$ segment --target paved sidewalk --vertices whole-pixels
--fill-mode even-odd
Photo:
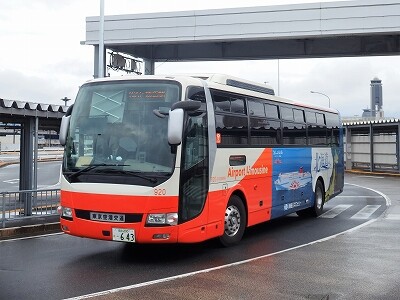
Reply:
[[[6,228],[0,228],[0,240],[4,239],[8,239],[28,236],[35,235],[58,232],[61,231],[60,226],[59,219],[59,215],[48,215],[50,216],[26,218],[6,222]]]

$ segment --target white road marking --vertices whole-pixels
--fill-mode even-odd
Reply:
[[[51,236],[64,234],[64,232],[59,232],[57,233],[45,234],[33,236],[17,238],[12,239],[0,240],[0,244],[1,243],[16,241],[25,240],[38,238]]]
[[[353,205],[338,205],[333,208],[319,216],[319,218],[334,218],[352,206]]]
[[[381,192],[373,189],[362,186],[355,184],[345,183],[346,185],[350,185],[358,187],[372,191],[380,195],[384,198],[386,202],[386,206],[390,206],[391,205],[391,201],[390,198]]]
[[[366,206],[350,218],[353,219],[367,219],[377,210],[382,206],[380,205],[368,205]]]
[[[400,214],[396,214],[392,213],[394,214],[388,214],[385,218],[385,219],[390,220],[399,220],[400,222]]]
[[[361,196],[353,195],[355,196],[345,195],[337,195],[339,196],[335,196],[335,198],[361,198],[372,199],[370,198],[375,199],[382,198],[382,196]]]
[[[14,184],[20,183],[19,182],[19,178],[15,178],[17,179],[12,179],[2,181],[5,183]]]

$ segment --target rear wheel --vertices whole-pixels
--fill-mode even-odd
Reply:
[[[319,179],[316,183],[316,185],[314,195],[314,203],[313,207],[312,207],[299,211],[296,212],[298,216],[305,217],[317,217],[322,214],[325,200],[325,193],[324,188],[322,183]]]
[[[224,222],[224,234],[220,237],[220,241],[223,245],[227,247],[237,244],[242,238],[245,230],[246,224],[246,211],[243,203],[240,197],[233,194],[229,200],[225,213]]]
[[[325,193],[324,188],[322,182],[318,180],[316,184],[314,196],[314,206],[311,212],[311,215],[315,217],[316,217],[322,214],[325,200]]]

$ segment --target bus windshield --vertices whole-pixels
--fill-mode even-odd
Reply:
[[[175,161],[175,154],[171,152],[167,137],[167,130],[168,118],[154,112],[168,112],[171,105],[180,99],[181,89],[180,84],[170,81],[154,80],[150,81],[138,80],[139,81],[120,82],[116,81],[87,84],[81,87],[76,99],[71,117],[70,127],[65,149],[63,171],[69,181],[117,183],[138,184],[155,183],[154,178],[167,176],[172,174]],[[131,178],[122,180],[121,176]]]

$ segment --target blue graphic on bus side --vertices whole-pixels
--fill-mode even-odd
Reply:
[[[273,156],[272,154],[273,163],[272,170],[273,168],[272,197],[272,218],[275,218],[297,210],[307,206],[312,199],[313,195],[312,186],[312,172],[311,168],[312,154],[311,148],[278,148],[273,150]]]

